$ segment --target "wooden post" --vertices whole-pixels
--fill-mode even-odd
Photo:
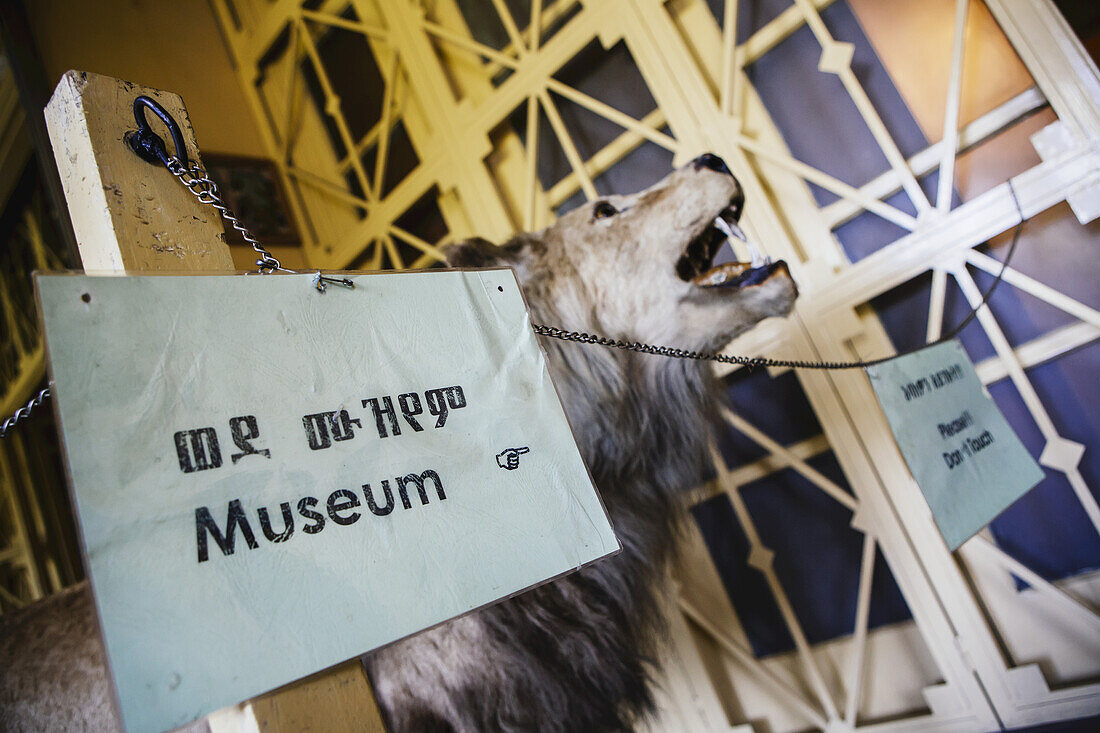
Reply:
[[[201,160],[188,117],[180,96],[88,72],[67,71],[46,108],[46,121],[85,271],[225,271],[234,269],[217,210],[202,204],[164,167],[143,161],[123,142],[125,132],[136,129],[132,108],[133,98],[144,93],[159,102],[180,124],[191,160]],[[254,700],[254,710],[262,732],[299,731],[307,727],[330,731],[385,731],[362,665],[353,660]],[[168,134],[154,123],[154,129],[166,139]],[[111,693],[104,688],[101,699],[110,699]]]
[[[159,102],[180,124],[191,160],[200,160],[189,120],[180,96],[87,72],[69,71],[63,76],[46,108],[46,121],[84,269],[88,272],[119,271],[202,271],[234,269],[216,209],[200,204],[177,179],[162,168],[142,160],[122,141],[125,132],[137,129],[132,109],[133,99],[144,93]],[[166,129],[158,130],[163,138],[169,139]]]

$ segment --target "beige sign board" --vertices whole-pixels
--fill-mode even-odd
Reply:
[[[37,276],[55,396],[87,563],[125,728],[133,732],[169,729],[529,588],[616,552],[620,547],[572,436],[512,271],[492,270],[353,275],[354,289],[315,290],[311,275],[245,276]]]

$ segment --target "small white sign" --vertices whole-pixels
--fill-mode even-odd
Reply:
[[[501,599],[618,551],[619,545],[575,443],[535,336],[514,273],[501,269],[353,275],[355,289],[314,290],[311,275],[244,276],[37,276],[54,391],[88,567],[125,726],[131,732],[169,729]]]
[[[865,369],[903,455],[929,505],[935,521],[949,549],[954,551],[1045,477],[1042,470],[1032,458],[987,393],[961,343],[951,340]]]

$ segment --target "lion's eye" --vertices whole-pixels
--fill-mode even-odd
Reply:
[[[593,215],[594,219],[603,219],[613,216],[618,213],[618,210],[612,205],[605,201],[600,201],[595,206],[593,210]]]

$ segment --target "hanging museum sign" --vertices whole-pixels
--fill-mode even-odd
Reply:
[[[950,340],[865,369],[902,453],[929,506],[939,529],[952,552],[991,521],[1045,477],[1042,470],[1023,446],[981,383],[967,354],[958,340]]]
[[[60,424],[91,582],[125,726],[129,731],[163,730],[269,690],[579,568],[620,549],[567,423],[513,272],[498,269],[351,275],[355,288],[316,292],[312,276],[100,276],[39,274],[36,279]]]

